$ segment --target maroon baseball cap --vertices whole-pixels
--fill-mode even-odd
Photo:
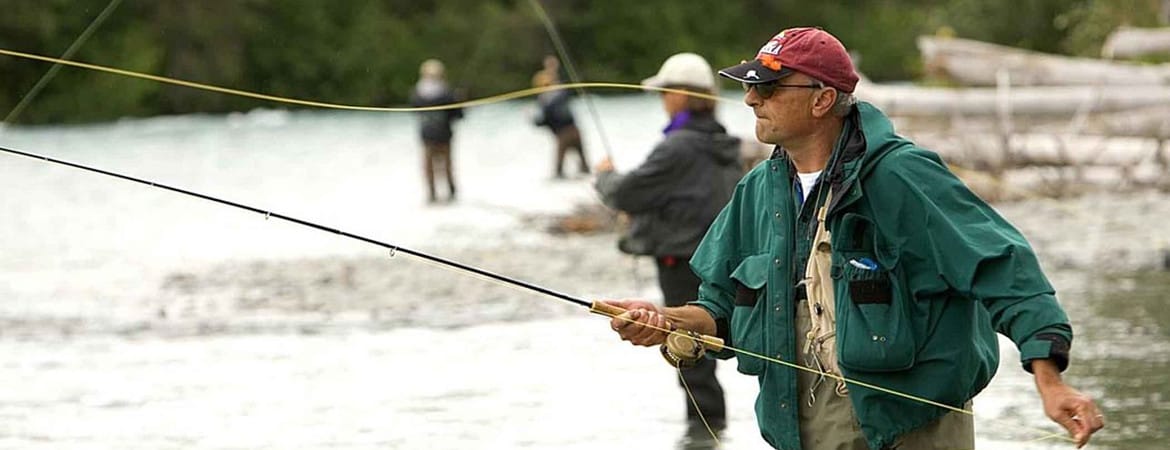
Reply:
[[[753,84],[765,83],[783,78],[794,72],[799,72],[823,82],[828,86],[846,93],[852,93],[859,79],[849,55],[842,43],[834,36],[820,28],[808,27],[784,29],[761,47],[754,59],[719,71],[719,75],[744,83]]]

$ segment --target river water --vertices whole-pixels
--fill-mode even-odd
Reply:
[[[653,351],[619,343],[602,320],[574,306],[453,272],[360,242],[169,192],[34,160],[0,154],[0,296],[0,449],[560,448],[702,448],[703,436],[686,436],[676,376]],[[0,144],[205,193],[471,264],[584,298],[656,297],[652,264],[618,254],[612,234],[553,236],[536,219],[597,202],[585,177],[553,181],[551,136],[527,124],[531,101],[477,107],[458,128],[454,153],[461,198],[452,204],[426,205],[413,119],[409,115],[261,110],[245,114],[150,118],[86,126],[10,127],[0,131]],[[1078,332],[1067,381],[1098,398],[1110,421],[1093,448],[1161,449],[1170,438],[1170,308],[1165,308],[1170,279],[1162,269],[1170,207],[1166,193],[1095,194],[1071,200],[1034,200],[997,206],[1035,243]],[[980,449],[1070,448],[1047,434],[1058,431],[1048,420],[1010,342],[1003,339],[1001,373],[975,401]],[[655,96],[597,98],[616,164],[626,170],[641,161],[665,124]],[[720,438],[723,449],[764,449],[752,416],[755,382],[724,363],[719,369],[729,394],[730,425]],[[727,105],[719,113],[734,134],[750,135],[752,117],[745,108]],[[584,129],[594,162],[604,153],[596,127]]]

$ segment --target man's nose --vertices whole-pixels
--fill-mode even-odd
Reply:
[[[754,87],[747,89],[744,95],[744,103],[749,106],[753,108],[761,104],[761,100]]]

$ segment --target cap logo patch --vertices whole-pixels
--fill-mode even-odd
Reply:
[[[759,77],[756,70],[750,70],[745,74],[745,78],[759,79]]]
[[[782,45],[778,39],[772,39],[761,48],[758,52],[757,57],[760,55],[766,54],[775,56],[778,55],[782,47]]]
[[[783,67],[779,57],[769,54],[759,54],[756,60],[763,66],[773,71],[779,72]]]

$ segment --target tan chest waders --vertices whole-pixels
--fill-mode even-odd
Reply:
[[[831,235],[825,224],[828,207],[831,203],[833,192],[830,190],[823,204],[816,212],[817,228],[811,248],[803,283],[807,291],[807,303],[810,313],[811,325],[803,351],[807,366],[836,377],[836,393],[844,398],[848,393],[848,389],[842,378],[838,364],[836,348],[835,293],[831,275],[832,253]],[[820,383],[824,381],[825,375],[821,374],[810,391],[809,405],[816,401],[812,393]]]

